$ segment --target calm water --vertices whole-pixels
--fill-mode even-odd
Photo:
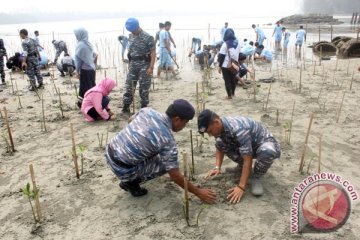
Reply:
[[[61,39],[67,42],[69,51],[73,54],[76,42],[73,30],[78,27],[85,27],[89,32],[90,36],[90,40],[94,45],[96,50],[100,55],[100,65],[106,66],[118,65],[120,61],[119,52],[120,45],[117,40],[117,36],[128,33],[124,28],[124,23],[126,19],[121,18],[115,19],[108,19],[77,21],[50,22],[40,23],[14,24],[0,25],[0,36],[4,39],[5,45],[10,55],[17,51],[21,51],[21,42],[18,36],[18,31],[23,28],[27,29],[31,35],[37,29],[40,33],[40,40],[51,60],[54,55],[54,50],[51,43],[52,39]],[[220,30],[225,21],[229,22],[229,27],[234,28],[237,36],[241,40],[245,38],[251,40],[255,40],[255,34],[250,24],[259,24],[264,30],[267,37],[265,45],[270,48],[274,46],[272,35],[274,25],[270,25],[282,17],[280,16],[243,18],[235,16],[231,17],[225,16],[201,16],[167,17],[163,16],[161,17],[147,17],[139,18],[141,27],[149,33],[153,35],[157,32],[158,23],[168,20],[172,22],[172,26],[171,33],[177,45],[177,52],[179,59],[185,58],[188,52],[191,40],[193,36],[201,37],[205,44],[214,42],[220,40]],[[350,25],[346,24],[334,27],[334,36],[341,35],[346,35],[356,37],[356,33]],[[307,44],[318,41],[318,28],[308,28]],[[330,41],[330,27],[323,24],[320,39]],[[295,40],[295,33],[296,29],[288,28],[292,33],[289,45],[290,47],[289,52],[291,53]],[[306,49],[305,54],[306,58],[312,58],[312,53],[310,49]],[[349,22],[349,16],[341,16],[343,21]]]

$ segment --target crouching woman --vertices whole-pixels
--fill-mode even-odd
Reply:
[[[90,89],[85,93],[81,108],[81,110],[84,116],[86,121],[91,122],[98,120],[109,120],[114,113],[110,110],[109,105],[110,100],[108,96],[113,89],[117,85],[113,80],[109,78],[105,78],[99,82],[99,84],[94,87]]]

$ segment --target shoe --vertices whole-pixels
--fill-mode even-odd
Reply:
[[[255,177],[251,179],[251,193],[255,196],[259,196],[263,195],[264,191],[263,186],[260,180],[260,178],[256,177]]]
[[[122,113],[130,113],[130,110],[129,105],[124,105],[122,109]]]
[[[31,85],[32,86],[29,86],[28,90],[31,91],[35,91],[35,87]]]
[[[233,174],[240,173],[241,175],[242,170],[242,166],[240,164],[236,164],[238,165],[234,167],[229,167],[225,168],[225,172],[227,173],[231,173]]]
[[[1,85],[6,85],[6,83],[7,82],[3,81],[2,80]]]
[[[40,89],[44,89],[44,87],[43,83],[39,83],[38,87],[36,88]]]
[[[141,105],[141,108],[146,108],[148,106],[146,105]]]
[[[147,189],[143,188],[140,187],[139,182],[135,180],[136,181],[128,182],[120,182],[119,187],[120,185],[120,188],[131,193],[131,195],[135,197],[139,197],[147,194],[148,193]]]
[[[62,74],[59,76],[64,77],[65,77],[65,74]]]

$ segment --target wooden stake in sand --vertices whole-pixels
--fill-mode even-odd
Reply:
[[[271,90],[271,88],[272,84],[270,82],[269,91],[268,92],[266,104],[264,110],[267,111],[267,108],[270,94]]]
[[[194,175],[195,171],[194,157],[193,144],[193,139],[192,130],[190,130],[190,137],[191,151],[192,167],[191,172],[192,170],[192,175]]]
[[[39,189],[37,189],[35,178],[34,170],[33,169],[33,165],[31,164],[30,163],[29,168],[31,177],[33,185],[33,192],[37,193],[36,194],[35,199],[35,205],[37,216],[37,218],[38,222],[42,222],[42,213],[40,205],[39,196]]]
[[[295,107],[296,101],[294,101],[292,111],[290,123],[289,135],[288,142],[290,144],[292,130],[293,124],[293,119]]]
[[[72,155],[75,167],[76,172],[76,176],[78,180],[80,177],[78,167],[77,157],[78,158],[76,151],[76,147],[74,135],[73,125],[74,124],[70,123],[71,132],[72,142]]]
[[[62,106],[62,102],[61,97],[60,88],[58,88],[57,91],[59,98],[59,105],[61,113],[62,118],[64,118],[63,110]]]
[[[16,151],[14,146],[13,137],[12,139],[12,134],[8,119],[7,110],[5,106],[4,109],[4,116],[5,122],[7,129],[10,143],[11,151],[14,152]]]
[[[45,114],[44,103],[43,94],[41,98],[42,106],[42,118],[43,126],[42,124],[43,128],[44,133],[45,132],[47,131],[46,126]]]
[[[300,71],[299,84],[299,93],[301,93],[302,83],[302,69],[300,66]]]
[[[309,136],[314,116],[314,113],[311,114],[311,115],[309,124],[305,140],[303,149],[301,158],[300,162],[299,171],[301,173],[303,173],[303,170],[305,157],[307,146]]]
[[[185,219],[188,225],[189,226],[190,226],[189,221],[189,205],[188,188],[187,170],[187,154],[185,153],[183,153],[183,157],[184,175],[184,209]]]
[[[355,70],[353,70],[352,76],[350,84],[350,90],[352,90],[352,85],[354,78],[354,74]]]
[[[279,109],[277,109],[276,112],[276,125],[279,125]]]
[[[322,145],[322,137],[320,134],[319,139],[319,148],[318,163],[318,168],[317,170],[319,174],[321,170],[320,171],[321,163],[321,159]]]
[[[19,108],[22,108],[22,105],[19,92],[18,89],[16,81],[15,83],[16,91],[18,99],[19,104]]]
[[[338,124],[340,116],[343,104],[346,91],[344,90],[342,99],[339,109],[337,113],[337,121],[336,121]]]
[[[196,99],[197,113],[198,117],[200,113],[199,104],[199,90],[198,81],[196,84]]]

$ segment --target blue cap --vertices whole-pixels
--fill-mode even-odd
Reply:
[[[135,18],[128,18],[125,24],[126,29],[130,32],[132,32],[136,31],[139,27],[139,21]]]

